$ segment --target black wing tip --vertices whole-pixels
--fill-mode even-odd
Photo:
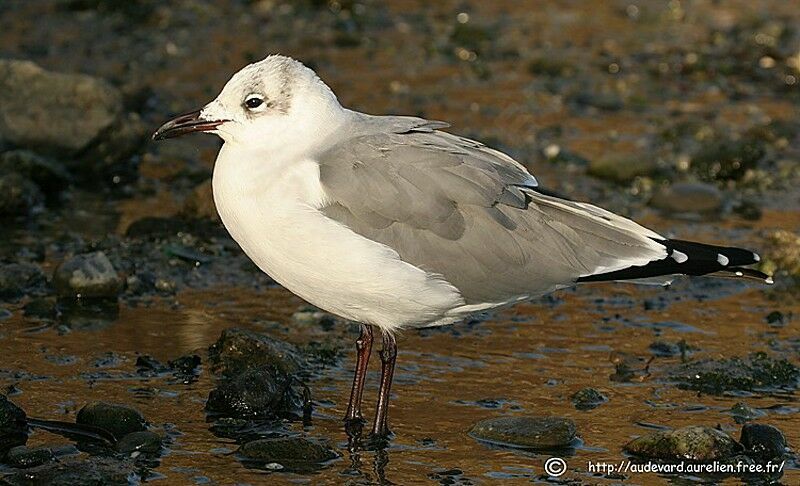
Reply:
[[[774,284],[772,277],[760,271],[743,267],[760,262],[760,256],[756,253],[742,248],[718,246],[682,240],[652,238],[658,243],[666,247],[666,256],[642,266],[633,266],[616,271],[579,277],[577,282],[589,282],[631,280],[636,280],[669,275],[685,275],[696,276],[717,274],[728,277],[740,277],[760,280],[767,284]]]

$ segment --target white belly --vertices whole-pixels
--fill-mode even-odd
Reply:
[[[391,330],[401,327],[451,323],[463,317],[464,302],[457,290],[447,282],[399,259],[398,254],[386,246],[364,238],[325,216],[316,209],[324,203],[325,195],[319,183],[318,165],[312,161],[293,162],[286,170],[269,169],[260,172],[237,163],[232,154],[223,148],[215,166],[213,184],[214,200],[225,227],[257,266],[286,288],[312,304],[345,318]]]

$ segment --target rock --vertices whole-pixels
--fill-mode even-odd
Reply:
[[[13,150],[0,154],[0,173],[6,173],[15,172],[31,180],[37,185],[48,195],[58,192],[66,186],[71,179],[70,174],[61,163],[53,159],[45,157],[28,150]]]
[[[632,440],[624,446],[624,451],[641,458],[669,460],[688,460],[705,462],[727,458],[741,452],[742,446],[724,432],[712,428],[699,426],[688,426],[676,430],[655,432]]]
[[[122,288],[122,280],[106,255],[102,252],[89,253],[77,255],[65,261],[56,268],[53,279],[53,283],[59,295],[63,297],[74,298],[116,298]]]
[[[17,446],[24,445],[27,441],[28,437],[27,418],[25,412],[7,399],[5,395],[0,395],[0,460],[4,457],[9,450]]]
[[[786,230],[781,229],[770,233],[767,238],[765,254],[760,266],[760,270],[768,274],[773,274],[777,272],[781,272],[785,273],[796,280],[800,279],[800,234]]]
[[[608,401],[607,397],[595,389],[586,387],[573,394],[571,398],[576,409],[581,410],[591,410]]]
[[[38,186],[27,178],[19,174],[13,172],[0,175],[0,216],[23,216],[29,214],[35,207],[43,202],[43,196]]]
[[[143,431],[133,432],[124,436],[117,444],[117,449],[120,453],[127,454],[131,454],[135,452],[139,452],[151,455],[156,455],[160,454],[162,445],[162,438],[157,433],[145,430]]]
[[[51,486],[95,485],[112,486],[129,486],[138,477],[134,466],[131,462],[104,457],[90,457],[85,459],[74,457],[46,463],[37,467],[24,470],[2,477],[3,485],[16,486],[46,485]]]
[[[235,328],[231,328],[223,331],[220,337],[209,349],[209,360],[213,373],[235,374],[245,369],[267,365],[288,373],[296,372],[304,362],[295,347],[288,343],[246,330]]]
[[[519,417],[499,417],[487,419],[478,423],[471,429],[470,434],[475,439],[503,446],[536,449],[554,449],[571,447],[576,435],[576,428],[574,423],[568,419],[556,417],[543,417],[521,416]]]
[[[88,178],[88,182],[96,182],[96,176],[107,177],[112,176],[118,179],[107,182],[119,183],[120,179],[131,180],[136,176],[135,164],[120,164],[140,151],[149,132],[149,126],[144,123],[137,114],[127,114],[119,117],[109,129],[105,131],[101,137],[77,158],[72,159],[68,166],[84,178]]]
[[[49,72],[30,61],[0,60],[0,137],[17,146],[69,156],[77,154],[93,143],[120,117],[123,108],[121,95],[119,91],[104,81],[90,76]]]
[[[99,427],[109,432],[119,439],[130,433],[144,431],[146,424],[145,420],[140,412],[130,407],[123,405],[112,404],[103,402],[91,402],[83,407],[78,413],[76,419],[77,423]]]
[[[632,181],[637,177],[652,176],[658,172],[659,168],[656,162],[651,156],[641,155],[635,155],[631,156],[609,156],[591,160],[588,166],[588,174],[603,179],[619,183],[628,183]]]
[[[325,463],[338,457],[337,453],[331,448],[316,441],[300,437],[283,437],[277,438],[260,439],[246,443],[239,448],[238,452],[243,460],[267,464],[275,463],[291,470],[304,470],[317,468]]]
[[[225,330],[218,341],[209,348],[209,361],[212,371],[221,374],[217,387],[210,393],[205,409],[211,414],[237,418],[260,419],[299,414],[302,404],[302,394],[296,387],[298,383],[294,376],[304,363],[294,346],[253,332],[234,328]]]
[[[6,458],[6,463],[12,467],[23,469],[37,467],[54,459],[54,453],[50,448],[44,447],[29,448],[25,446],[17,446],[8,451]]]
[[[233,375],[228,375],[219,380],[217,387],[210,392],[206,405],[206,411],[211,414],[227,417],[254,419],[266,419],[289,415],[299,415],[302,405],[302,394],[295,389],[293,376],[274,365],[261,365],[243,370]]]
[[[741,424],[754,419],[764,416],[765,412],[750,407],[744,403],[738,402],[731,408],[730,412],[736,422]]]
[[[746,358],[735,358],[719,360],[700,360],[676,366],[666,372],[668,380],[677,384],[679,388],[699,391],[712,394],[720,394],[731,391],[750,391],[767,388],[784,388],[797,389],[800,369],[785,359],[779,359],[773,358],[762,352],[752,354]]]
[[[211,179],[209,179],[194,188],[192,192],[185,200],[181,213],[188,217],[194,218],[209,219],[219,221],[219,217],[214,203],[212,191]]]
[[[679,216],[683,213],[701,214],[714,213],[721,210],[723,203],[723,196],[720,190],[711,185],[703,183],[676,183],[669,186],[660,188],[649,201],[649,205],[672,215]]]
[[[44,274],[37,265],[30,263],[16,263],[4,264],[0,263],[0,298],[7,299],[15,299],[27,294],[35,292],[43,287],[46,281]]]
[[[764,141],[751,137],[747,137],[738,141],[722,138],[714,139],[702,146],[692,158],[690,168],[701,177],[707,180],[737,180],[742,178],[750,169],[754,169],[765,154]]]
[[[747,454],[764,460],[769,460],[782,457],[786,453],[787,443],[785,436],[779,429],[771,425],[750,423],[743,426],[741,433],[740,442],[744,447]]]

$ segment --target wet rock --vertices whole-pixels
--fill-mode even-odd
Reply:
[[[112,404],[103,402],[91,402],[83,407],[77,414],[76,421],[79,424],[92,425],[106,430],[112,434],[117,438],[121,438],[130,433],[144,431],[146,424],[145,420],[140,412],[130,407],[123,405]]]
[[[586,387],[573,394],[571,398],[576,409],[581,410],[590,410],[595,408],[608,401],[607,397],[595,389]]]
[[[294,347],[290,344],[248,331],[239,329],[228,329],[223,332],[219,340],[209,348],[209,361],[212,371],[221,374],[217,387],[210,393],[205,409],[211,414],[237,418],[260,419],[299,414],[302,407],[302,392],[296,387],[300,384],[294,375],[300,368],[303,361]]]
[[[0,173],[8,173],[15,172],[31,180],[43,190],[48,195],[59,191],[67,185],[72,177],[62,164],[54,159],[45,157],[28,150],[13,150],[0,154]]]
[[[649,201],[649,205],[672,215],[679,216],[684,213],[699,214],[719,212],[723,204],[723,196],[720,190],[711,185],[702,183],[676,183],[669,186],[660,188]]]
[[[25,412],[7,399],[5,395],[0,395],[0,459],[2,459],[11,448],[23,445],[27,442],[28,437],[27,418]]]
[[[642,155],[633,155],[631,156],[609,156],[591,160],[588,167],[588,174],[603,179],[619,183],[628,183],[632,181],[637,177],[652,176],[658,172],[659,168],[653,157]]]
[[[144,123],[137,114],[127,114],[119,117],[109,129],[79,157],[72,159],[68,166],[89,182],[97,182],[97,176],[104,177],[112,177],[106,182],[115,183],[133,180],[136,176],[136,164],[125,164],[121,163],[140,151],[149,132],[149,126]]]
[[[765,321],[772,327],[785,327],[787,323],[791,320],[791,314],[788,316],[779,311],[772,311],[765,317]]]
[[[785,230],[777,230],[767,236],[766,249],[762,262],[760,266],[760,270],[768,274],[774,274],[778,272],[784,273],[796,280],[800,279],[800,234]]]
[[[571,420],[557,417],[542,417],[522,416],[520,417],[499,417],[487,419],[477,423],[470,431],[470,435],[475,439],[503,446],[536,449],[556,449],[570,447],[575,439],[576,433],[576,426]]]
[[[259,439],[242,445],[238,451],[243,460],[266,464],[277,464],[286,469],[295,470],[315,469],[338,457],[337,453],[329,447],[319,442],[301,437],[285,437],[279,438]]]
[[[27,178],[14,172],[0,175],[0,216],[21,216],[29,214],[37,205],[41,204],[43,200],[43,196],[38,186]]]
[[[738,423],[744,423],[751,420],[764,416],[765,412],[750,407],[744,403],[738,402],[731,408],[730,412],[734,419]]]
[[[48,72],[31,61],[0,60],[0,137],[17,146],[34,149],[38,151],[46,150],[68,156],[81,152],[98,139],[102,133],[109,129],[122,113],[122,97],[118,90],[102,80],[85,75]]]
[[[669,431],[660,431],[639,437],[631,441],[624,446],[625,452],[643,458],[669,460],[690,460],[704,462],[728,458],[742,451],[742,446],[727,434],[716,429],[699,426],[691,426]]]
[[[303,361],[295,347],[288,343],[246,330],[235,328],[231,328],[223,331],[220,337],[209,349],[209,360],[213,372],[232,375],[249,368],[261,366],[273,366],[277,369],[289,373],[297,371],[301,366]]]
[[[101,252],[90,253],[77,255],[65,261],[56,268],[53,279],[53,283],[59,295],[70,298],[116,298],[122,288],[122,280],[105,253]]]
[[[127,486],[138,479],[133,463],[105,457],[91,457],[87,459],[71,458],[50,462],[43,465],[14,473],[1,478],[6,485],[13,486],[23,486],[38,485],[59,486],[90,485]]]
[[[56,319],[58,312],[55,298],[38,298],[30,301],[23,306],[23,312],[26,317],[31,318],[49,321]]]
[[[51,461],[54,459],[54,453],[50,448],[44,447],[29,448],[25,446],[17,446],[8,451],[6,458],[6,462],[9,466],[22,469],[36,467]]]
[[[209,179],[195,187],[184,203],[181,213],[186,216],[193,218],[208,219],[219,221],[219,217],[213,199],[211,179]]]
[[[768,460],[781,457],[786,453],[787,443],[785,436],[779,429],[773,426],[765,424],[751,424],[743,425],[740,441],[746,450],[747,454],[761,459]]]
[[[45,283],[45,277],[39,266],[31,263],[16,263],[4,264],[0,263],[0,298],[7,299],[15,299],[27,294],[35,292],[41,289]]]
[[[690,165],[691,169],[700,176],[707,180],[737,180],[742,178],[748,170],[755,168],[766,152],[763,141],[754,137],[748,137],[737,141],[724,138],[717,138],[706,143],[692,158]]]
[[[769,388],[786,388],[793,389],[797,388],[800,375],[800,369],[785,359],[775,359],[765,353],[761,352],[753,354],[746,358],[737,358],[718,360],[701,360],[679,365],[667,371],[667,379],[677,384],[679,388],[694,390],[712,394],[720,394],[731,391],[750,391]]]
[[[135,452],[139,452],[150,455],[159,455],[162,445],[162,437],[153,432],[145,430],[131,433],[124,436],[117,444],[117,450],[121,453],[126,454],[130,454]]]

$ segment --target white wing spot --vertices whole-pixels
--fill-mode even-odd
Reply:
[[[760,262],[761,258],[760,257],[757,253],[753,253],[753,258],[755,262]]]
[[[765,283],[769,284],[770,285],[774,284],[774,281],[772,277],[770,276],[765,279]]]
[[[687,261],[689,256],[684,253],[677,250],[672,250],[671,257],[678,263],[683,263]]]
[[[741,277],[743,276],[743,272],[739,271],[737,271],[736,270],[735,275]]]
[[[722,254],[718,254],[717,256],[717,260],[719,264],[723,266],[727,266],[729,263],[729,258]]]

